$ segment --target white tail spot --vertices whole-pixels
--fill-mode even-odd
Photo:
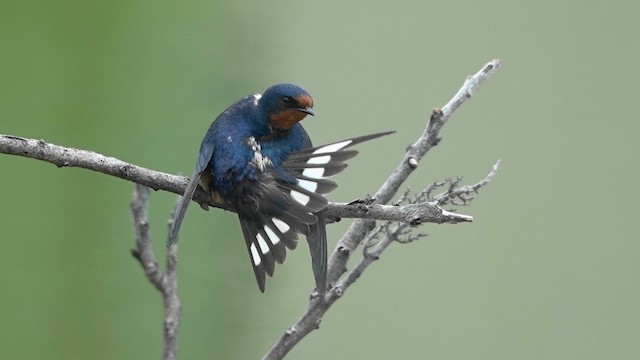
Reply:
[[[331,160],[331,156],[329,155],[325,155],[323,156],[316,157],[310,158],[307,162],[307,164],[326,164]]]
[[[271,242],[273,245],[277,245],[280,241],[279,237],[268,227],[264,225],[264,229]]]
[[[320,148],[314,151],[313,154],[330,153],[337,151],[349,145],[352,141],[353,140],[347,140],[341,142],[327,145]]]
[[[274,217],[274,218],[271,219],[280,232],[284,234],[285,233],[290,230],[290,226],[286,223],[279,219]]]
[[[315,182],[307,180],[302,179],[298,179],[298,185],[307,190],[311,192],[315,192],[318,186],[319,185]]]
[[[309,202],[310,198],[310,197],[304,194],[294,190],[291,190],[291,195],[293,198],[295,200],[300,203],[300,204],[305,205]]]
[[[302,175],[311,178],[319,179],[323,178],[324,170],[324,168],[306,168],[302,173]]]
[[[261,261],[260,255],[259,254],[256,248],[255,243],[251,243],[250,246],[250,251],[253,262],[256,267],[260,265]]]
[[[257,234],[256,238],[261,251],[263,254],[267,254],[269,252],[269,248],[268,245],[265,240],[262,236],[261,234]]]

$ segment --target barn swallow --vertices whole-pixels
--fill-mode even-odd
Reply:
[[[313,271],[318,292],[323,293],[326,288],[327,264],[327,240],[323,210],[329,201],[323,196],[336,188],[337,184],[328,178],[343,170],[347,165],[345,161],[357,155],[357,151],[349,148],[359,143],[392,133],[386,132],[357,137],[315,147],[300,122],[308,115],[314,116],[312,97],[301,87],[290,84],[278,84],[267,89],[262,95],[256,94],[242,98],[230,106],[215,119],[209,128],[201,144],[195,170],[178,210],[168,240],[175,239],[186,208],[198,184],[203,188],[213,202],[235,211],[238,215],[250,260],[260,291],[265,292],[265,275],[273,276],[275,263],[284,263],[287,249],[292,250],[296,248],[299,234],[305,235],[310,249]]]

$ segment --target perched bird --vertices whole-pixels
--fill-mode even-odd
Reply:
[[[357,151],[348,148],[358,143],[385,135],[392,132],[379,133],[345,140],[313,148],[310,138],[299,122],[308,115],[314,115],[312,97],[303,89],[293,84],[278,84],[267,89],[264,93],[245,97],[234,103],[216,118],[209,128],[201,144],[195,172],[178,208],[169,236],[168,244],[175,239],[187,206],[197,186],[198,182],[214,203],[222,205],[237,212],[251,262],[259,288],[263,293],[265,289],[265,274],[273,276],[275,263],[284,263],[287,249],[296,249],[299,234],[306,235],[310,250],[317,291],[323,293],[326,287],[327,257],[327,242],[323,210],[329,201],[322,195],[335,189],[338,185],[327,178],[341,171],[347,166],[344,161],[356,155]]]

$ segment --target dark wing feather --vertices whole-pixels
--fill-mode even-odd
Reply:
[[[327,246],[326,225],[324,219],[323,210],[315,214],[318,218],[318,222],[310,226],[310,233],[306,236],[309,247],[312,263],[312,268],[318,292],[324,293],[326,287],[327,265]]]
[[[241,217],[239,218],[250,260],[257,282],[259,288],[261,292],[265,292],[265,274],[267,271],[264,258],[265,257],[260,248],[257,239],[258,230],[255,221]],[[273,269],[272,267],[271,272],[272,274]]]
[[[298,236],[294,229],[282,220],[276,217],[269,217],[259,214],[257,218],[251,219],[240,216],[239,218],[249,256],[259,288],[263,293],[265,289],[265,275],[273,276],[275,269],[275,263],[282,264],[286,258],[286,248],[292,249],[296,247]]]
[[[297,247],[298,240],[298,236],[296,231],[287,224],[287,222],[275,217],[270,218],[264,217],[265,226],[269,228],[275,235],[288,249],[292,250]],[[282,257],[282,261],[284,261],[284,257]]]
[[[309,181],[314,181],[324,179],[340,172],[347,167],[345,161],[359,154],[356,150],[346,150],[359,143],[393,133],[394,132],[383,132],[354,138],[336,142],[299,151],[288,156],[283,163],[283,167],[292,173],[296,178],[300,178]]]
[[[278,185],[282,190],[287,192],[295,202],[305,207],[305,211],[316,212],[322,210],[327,206],[328,200],[320,194],[316,193],[312,188],[300,186],[300,182],[292,184],[290,183],[282,183]],[[314,183],[310,182],[308,183],[312,184]]]
[[[170,246],[177,241],[178,234],[187,209],[190,203],[197,186],[200,179],[201,173],[196,170],[193,174],[181,199],[179,204],[176,208],[172,221],[170,230],[167,239],[166,244],[168,248]]]
[[[212,158],[214,151],[214,145],[212,139],[210,139],[211,134],[208,132],[201,145],[199,154],[195,170],[177,207],[173,217],[170,230],[166,242],[167,246],[171,246],[177,239],[181,225],[189,205],[202,175]]]
[[[201,145],[198,159],[196,165],[196,171],[200,173],[204,171],[204,170],[209,164],[212,158],[214,151],[214,144],[212,139],[209,139],[209,133],[207,133]]]

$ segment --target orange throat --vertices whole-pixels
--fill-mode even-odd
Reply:
[[[303,112],[296,109],[289,109],[273,115],[269,118],[272,122],[277,128],[286,129],[290,128],[291,126],[305,118],[307,114]]]

